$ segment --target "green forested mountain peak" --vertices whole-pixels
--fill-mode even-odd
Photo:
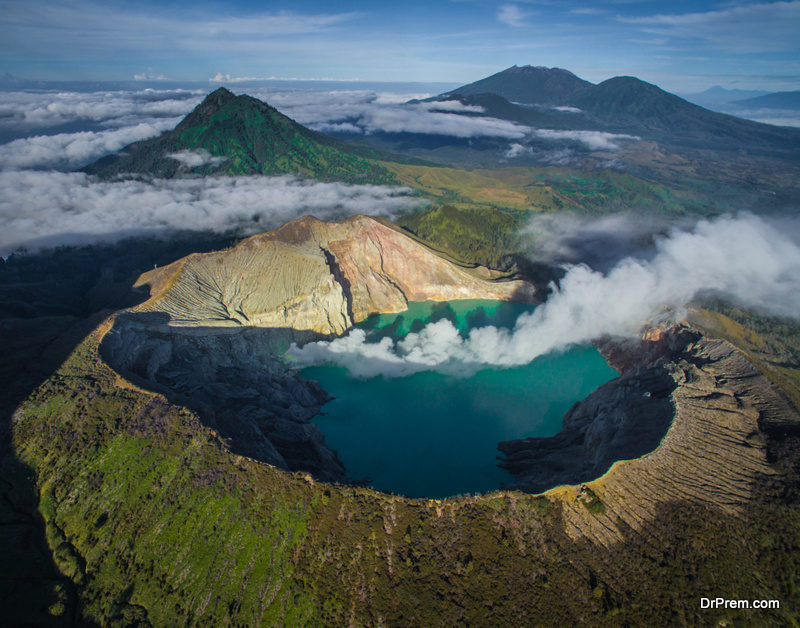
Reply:
[[[85,167],[83,171],[105,178],[127,174],[140,174],[168,178],[179,176],[212,174],[225,175],[265,174],[269,175],[296,174],[322,180],[337,180],[349,182],[384,183],[392,181],[392,175],[361,149],[302,126],[266,103],[247,95],[236,95],[222,87],[210,94],[172,130],[164,133],[159,137],[134,143]]]

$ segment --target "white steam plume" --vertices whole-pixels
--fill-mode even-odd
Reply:
[[[512,330],[487,327],[473,329],[463,338],[448,320],[436,322],[396,343],[386,337],[378,343],[367,343],[364,331],[355,329],[348,336],[328,342],[310,343],[301,348],[293,345],[287,354],[296,366],[331,363],[347,367],[355,377],[402,376],[425,370],[438,370],[454,373],[470,373],[482,367],[508,367],[526,364],[541,355],[606,335],[634,335],[642,324],[658,316],[680,317],[684,308],[700,293],[714,290],[748,305],[786,316],[800,316],[800,248],[785,224],[777,227],[753,215],[700,221],[691,231],[676,230],[656,243],[656,254],[649,262],[626,257],[605,275],[582,265],[571,267],[547,302],[532,312],[521,315]]]

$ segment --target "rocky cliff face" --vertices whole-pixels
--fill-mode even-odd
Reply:
[[[506,280],[499,274],[480,267],[472,269],[457,266],[394,228],[366,216],[357,216],[338,223],[327,223],[308,217],[293,221],[274,231],[249,238],[232,249],[216,253],[190,256],[167,267],[144,274],[139,284],[149,284],[154,298],[145,305],[146,310],[168,314],[170,326],[255,326],[310,331],[323,335],[338,335],[373,313],[403,311],[410,300],[446,300],[472,298],[533,301],[534,289],[524,282]]]
[[[345,469],[335,453],[326,446],[322,433],[311,420],[330,397],[315,383],[307,380],[274,357],[275,335],[269,331],[252,327],[244,329],[219,329],[201,333],[197,330],[172,331],[159,325],[160,315],[133,313],[118,316],[113,328],[104,338],[101,348],[104,358],[126,377],[147,388],[164,394],[171,402],[193,408],[205,424],[213,428],[234,452],[288,470],[308,471],[321,480],[332,482],[347,482]]]
[[[359,215],[340,223],[327,223],[308,217],[287,224],[275,231],[255,236],[226,251],[190,256],[164,268],[151,271],[140,279],[140,285],[150,285],[152,298],[132,311],[118,315],[111,331],[105,335],[101,348],[106,361],[127,377],[197,411],[203,422],[216,430],[234,452],[289,470],[309,472],[319,479],[334,482],[348,481],[345,470],[335,453],[327,447],[317,426],[310,422],[328,398],[315,383],[305,380],[276,357],[293,341],[301,342],[322,336],[338,335],[373,313],[403,311],[409,300],[443,300],[475,298],[533,300],[534,288],[520,281],[508,280],[484,268],[464,268],[451,263],[393,227]]]
[[[646,330],[640,342],[631,340],[603,341],[600,346],[609,363],[623,373],[620,377],[608,382],[569,410],[564,417],[562,430],[553,437],[528,438],[503,442],[498,446],[505,457],[501,465],[515,475],[517,485],[527,491],[541,492],[558,485],[586,482],[602,476],[616,461],[637,458],[655,450],[672,422],[675,408],[671,395],[677,385],[672,373],[669,360],[680,353],[689,344],[699,339],[700,335],[687,329],[677,327],[668,331],[655,328]]]

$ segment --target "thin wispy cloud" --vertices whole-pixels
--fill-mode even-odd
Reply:
[[[322,13],[304,13],[287,10],[272,12],[251,13],[247,15],[205,15],[196,10],[184,11],[180,17],[134,8],[121,9],[105,4],[85,1],[81,2],[60,2],[56,1],[45,3],[17,3],[7,8],[6,20],[17,32],[26,33],[38,32],[58,26],[62,29],[67,26],[75,28],[89,36],[86,45],[90,45],[114,35],[121,35],[128,43],[168,35],[179,40],[196,37],[213,40],[259,39],[270,36],[286,37],[327,31],[360,16],[358,12]],[[106,21],[110,15],[125,19],[112,22]],[[134,34],[141,29],[140,35]]]
[[[201,149],[191,151],[186,150],[168,154],[167,157],[176,160],[183,166],[187,168],[194,168],[211,165],[218,165],[225,161],[225,157],[213,156],[207,150]]]
[[[512,4],[507,4],[500,7],[496,18],[502,23],[516,28],[525,26],[528,13],[522,10],[518,5]]]
[[[662,13],[645,16],[619,16],[615,19],[622,23],[641,26],[650,32],[683,39],[692,38],[739,53],[743,51],[754,52],[766,52],[798,50],[798,30],[800,26],[800,0],[789,1],[747,4],[723,9],[698,12],[666,14]]]
[[[246,83],[270,81],[298,81],[307,82],[311,81],[340,82],[358,82],[361,80],[357,78],[312,77],[306,77],[302,78],[296,77],[281,77],[273,76],[265,77],[243,76],[233,76],[228,73],[224,74],[217,72],[213,77],[209,78],[209,83],[228,84]]]
[[[418,19],[408,19],[408,9],[401,4],[377,3],[362,11],[327,9],[307,0],[264,10],[247,0],[233,0],[223,5],[196,3],[175,10],[170,4],[146,0],[136,4],[102,3],[91,0],[33,0],[9,3],[0,16],[0,58],[4,71],[33,78],[89,78],[199,80],[230,74],[230,81],[268,77],[331,78],[355,77],[366,80],[470,82],[514,64],[530,63],[584,70],[583,76],[596,82],[620,74],[638,76],[650,80],[669,66],[671,84],[661,85],[672,91],[693,91],[755,73],[775,90],[797,88],[778,76],[790,74],[796,65],[797,0],[721,5],[699,0],[691,11],[679,13],[675,4],[607,1],[585,3],[510,1],[502,2],[430,3],[418,9]],[[667,39],[662,51],[675,44],[676,59],[656,62],[650,55],[651,42]],[[710,58],[701,66],[682,63],[679,55]],[[767,67],[758,52],[775,52]],[[707,54],[708,48],[730,52],[728,56]],[[536,25],[535,38],[529,28]]]
[[[583,144],[591,150],[609,150],[614,151],[619,149],[622,141],[637,141],[639,138],[635,136],[623,134],[615,134],[606,132],[581,130],[571,131],[567,131],[547,129],[536,129],[531,132],[536,136],[543,139],[556,140],[567,140],[579,142]]]
[[[133,76],[134,80],[139,81],[165,81],[167,77],[163,74],[154,72],[152,68],[148,68],[146,72],[136,73]]]

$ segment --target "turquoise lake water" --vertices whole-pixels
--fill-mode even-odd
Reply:
[[[358,379],[351,377],[344,367],[320,366],[305,368],[302,376],[319,382],[334,399],[323,407],[324,414],[315,418],[329,446],[337,452],[352,479],[370,479],[369,485],[377,489],[414,497],[440,498],[465,493],[489,492],[513,481],[512,476],[497,466],[499,441],[535,436],[552,436],[561,429],[563,415],[574,403],[617,375],[593,346],[575,346],[566,351],[545,355],[522,367],[482,370],[469,377],[460,378],[435,372],[422,372],[407,377]],[[410,303],[406,313],[373,316],[359,324],[375,342],[387,334],[396,339],[444,317],[452,321],[463,335],[471,328],[489,325],[512,327],[518,315],[533,308],[504,302],[471,300],[442,303],[428,302]]]

